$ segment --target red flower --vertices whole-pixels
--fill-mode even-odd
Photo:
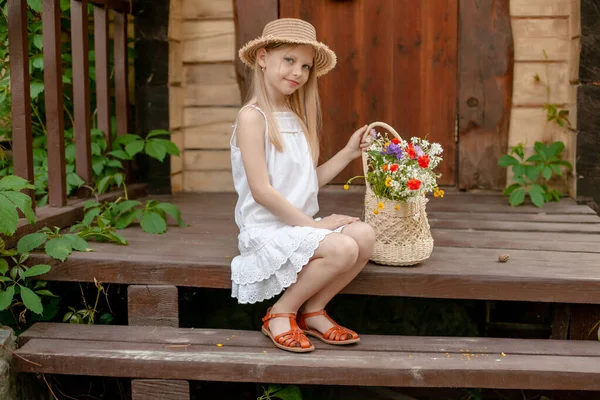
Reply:
[[[400,143],[400,140],[396,138],[395,138],[391,140],[391,142],[397,145]]]
[[[430,161],[429,157],[426,155],[424,155],[418,158],[418,163],[420,167],[424,168],[428,168]]]
[[[414,149],[412,144],[409,144],[406,150],[406,152],[409,158],[411,159],[415,159],[416,157],[416,152]]]
[[[409,180],[407,184],[408,188],[411,190],[417,190],[420,188],[421,182],[421,181],[415,178]]]
[[[396,172],[398,170],[399,166],[398,164],[394,164],[390,167],[390,171],[392,172]]]

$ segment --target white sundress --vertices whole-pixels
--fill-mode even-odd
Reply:
[[[233,259],[231,265],[232,297],[237,298],[239,303],[254,303],[269,299],[279,294],[286,288],[296,282],[298,274],[314,254],[320,243],[329,233],[342,231],[343,226],[334,231],[309,227],[287,225],[268,210],[256,202],[251,193],[243,165],[240,149],[236,145],[236,121],[231,139],[231,160],[234,185],[239,197],[235,209],[235,220],[240,230],[238,237],[238,247],[241,254]],[[318,211],[318,181],[309,146],[296,114],[290,111],[274,113],[282,136],[283,152],[278,152],[268,139],[268,126],[265,134],[265,152],[270,184],[292,204],[312,218]],[[263,111],[254,105],[248,105],[262,113],[266,117]]]

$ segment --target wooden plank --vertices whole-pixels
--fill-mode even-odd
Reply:
[[[184,171],[184,181],[183,190],[191,192],[234,192],[233,179],[231,175],[231,171],[224,171]]]
[[[91,119],[90,106],[89,54],[87,0],[71,0],[71,30],[73,69],[74,134],[76,150],[76,172],[88,185],[92,183],[93,178],[91,148],[90,117]]]
[[[185,152],[183,159],[184,161],[184,167],[186,171],[197,170],[231,170],[231,162],[230,151],[226,150],[217,150],[213,151],[209,150],[189,150]]]
[[[267,348],[271,345],[261,332],[245,330],[158,327],[151,329],[140,327],[96,325],[96,326],[54,323],[37,323],[19,336],[19,346],[23,346],[31,340],[40,339],[159,344],[175,347],[194,345],[216,346],[219,342],[226,347],[250,347]],[[482,353],[499,355],[503,352],[512,355],[592,356],[600,358],[600,345],[583,341],[566,342],[559,340],[542,340],[476,337],[471,338],[447,337],[373,335],[361,335],[360,345],[346,347],[347,351],[442,353],[456,355],[468,354],[473,356]],[[315,340],[315,347],[319,349],[330,349],[332,347]]]
[[[474,188],[501,189],[506,185],[506,170],[498,165],[497,161],[507,150],[512,98],[514,51],[508,0],[498,1],[494,3],[466,0],[460,2],[460,20],[473,22],[460,24],[459,64],[458,139],[459,147],[458,184],[460,188],[470,189]]]
[[[260,36],[266,23],[279,17],[279,0],[256,0],[252,2],[241,0],[232,0],[234,18],[235,32],[235,49],[239,49],[248,42]],[[249,77],[251,73],[245,66],[237,56],[234,59],[236,73],[236,77],[239,87],[242,99],[247,99],[250,82]]]
[[[388,353],[337,349],[321,349],[307,357],[293,357],[281,351],[251,347],[184,346],[180,347],[151,344],[114,342],[107,348],[106,342],[45,340],[37,339],[29,342],[18,351],[18,355],[41,365],[41,367],[16,359],[15,364],[18,371],[28,372],[159,379],[163,378],[216,381],[256,382],[366,386],[429,387],[453,387],[596,390],[600,388],[600,357],[525,355],[500,355],[496,354],[448,357],[444,354],[393,352]]]
[[[549,61],[555,62],[558,61],[567,61],[568,59],[571,42],[571,39],[549,38],[536,38],[518,37],[514,36],[514,61],[540,61],[542,62]],[[543,55],[545,50],[547,58]]]
[[[60,0],[47,0],[43,2],[42,22],[43,26],[44,68],[44,92],[46,119],[48,156],[48,193],[49,197],[48,204],[53,207],[62,207],[67,204],[64,135],[64,120],[63,97],[62,70],[61,28],[60,17]]]
[[[10,75],[12,111],[11,123],[12,127],[12,148],[14,156],[14,170],[15,174],[33,183],[34,179],[32,142],[31,107],[28,44],[27,13],[27,2],[19,0],[8,0],[8,37],[9,55],[11,63]],[[34,192],[29,190],[29,195],[34,199]]]
[[[114,68],[115,90],[116,133],[119,136],[124,135],[130,132],[128,111],[129,107],[128,84],[128,57],[127,14],[117,12],[114,15],[113,27],[114,31]]]
[[[511,0],[510,5],[510,14],[514,17],[539,17],[544,16],[549,17],[568,16],[570,12],[570,7],[569,0]]]
[[[104,133],[108,145],[107,149],[110,150],[111,146],[110,96],[109,75],[109,69],[108,22],[108,10],[101,6],[94,5],[94,39],[95,59],[97,110],[97,127]]]
[[[596,305],[571,305],[571,314],[569,334],[569,339],[574,340],[586,340],[595,341],[600,340],[599,334],[600,330],[600,307]]]
[[[198,0],[194,1],[183,1],[183,13],[182,15],[183,19],[197,20],[208,19],[233,19],[233,2],[228,0]],[[260,4],[256,4],[256,8],[260,11]]]
[[[569,27],[569,19],[565,18],[561,19],[542,19],[537,18],[533,19],[513,19],[511,23],[512,31],[514,37],[525,38],[570,38]]]
[[[164,285],[140,286],[132,286],[128,286],[128,321],[129,325],[145,326],[164,326],[179,327],[179,317],[178,296],[177,287]]]
[[[190,400],[190,390],[189,383],[186,381],[164,380],[158,379],[153,380],[143,379],[132,380],[132,400]]]
[[[183,32],[183,55],[182,59],[184,63],[213,62],[218,62],[233,61],[236,55],[235,50],[235,29],[233,21],[184,21],[182,26]]]
[[[514,67],[514,87],[513,102],[515,106],[525,106],[542,105],[548,102],[545,83],[549,81],[551,84],[550,103],[561,104],[568,104],[570,92],[569,75],[569,65],[566,63],[526,63],[517,62]],[[521,140],[528,138],[526,133],[522,131]],[[541,82],[536,81],[535,76],[541,77]],[[523,126],[517,129],[524,131]],[[549,78],[545,77],[548,71]]]
[[[448,229],[463,229],[493,231],[507,231],[530,232],[544,232],[567,233],[600,233],[600,225],[596,224],[581,224],[559,223],[514,222],[500,221],[485,221],[481,220],[473,221],[458,221],[445,220],[443,221],[437,221],[435,226]],[[596,240],[600,239],[599,236]]]

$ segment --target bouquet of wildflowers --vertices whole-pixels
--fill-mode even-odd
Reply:
[[[433,192],[435,197],[443,197],[444,191],[438,188],[436,181],[441,175],[437,174],[433,171],[442,160],[441,154],[443,150],[440,144],[431,142],[413,136],[409,141],[395,137],[390,140],[373,128],[370,133],[371,144],[363,156],[366,160],[365,176],[352,177],[343,188],[348,189],[351,182],[357,178],[365,178],[369,184],[376,197],[380,199],[386,199],[396,202],[407,202],[420,197],[429,192]],[[383,203],[379,202],[378,209],[383,208]],[[379,213],[376,208],[373,213]]]

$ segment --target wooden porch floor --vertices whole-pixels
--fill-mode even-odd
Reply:
[[[568,199],[545,205],[541,210],[532,206],[510,207],[503,196],[492,194],[470,194],[451,192],[443,199],[432,199],[427,207],[436,247],[430,259],[415,267],[391,267],[369,264],[353,283],[345,289],[345,293],[438,298],[452,298],[600,304],[600,219],[593,210]],[[180,205],[184,219],[190,226],[185,228],[171,227],[165,235],[144,234],[138,226],[121,232],[130,242],[129,246],[93,243],[94,253],[73,253],[65,263],[49,261],[43,253],[32,254],[34,261],[51,263],[53,268],[43,279],[63,281],[91,281],[95,278],[102,282],[132,284],[164,284],[189,287],[230,288],[230,261],[237,253],[237,228],[232,217],[236,195],[223,193],[203,193],[153,197]],[[363,193],[359,191],[344,191],[329,188],[320,193],[321,216],[335,212],[361,216]],[[500,254],[507,254],[511,257],[507,263],[497,262]]]

